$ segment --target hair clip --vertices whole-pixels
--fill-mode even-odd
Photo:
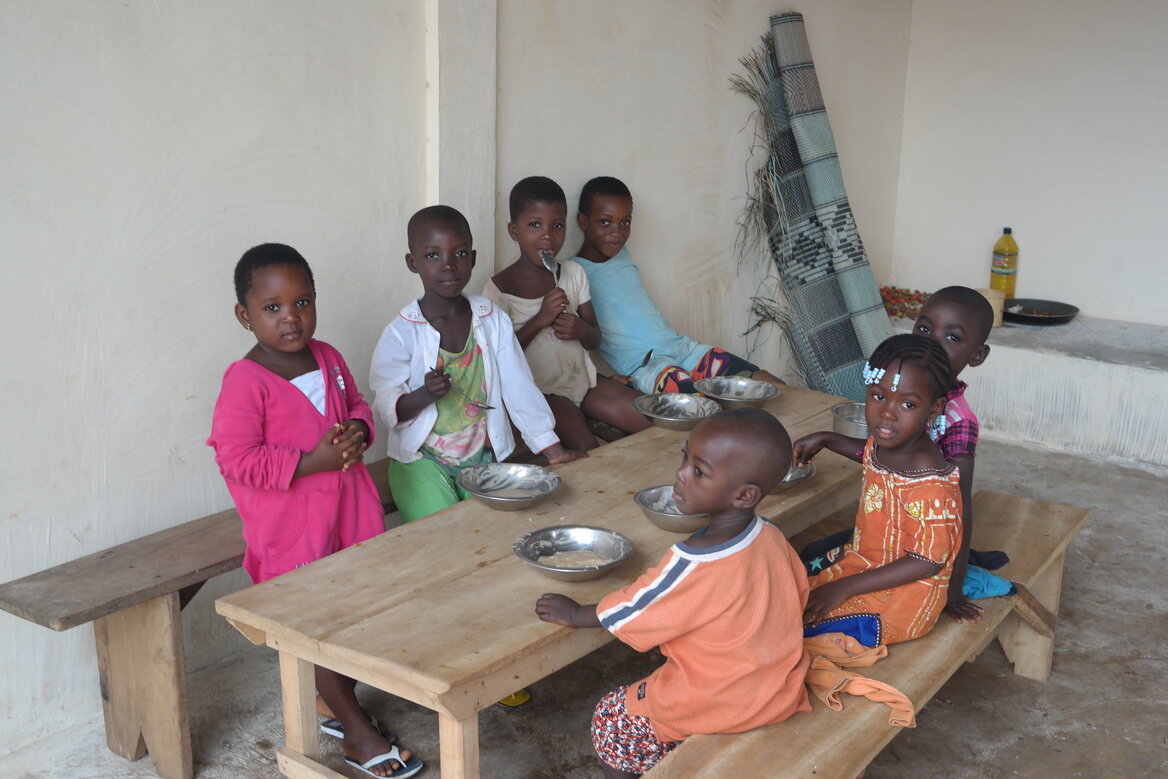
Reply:
[[[902,375],[898,372],[894,375],[890,389],[893,393],[897,391],[899,382]]]
[[[866,385],[878,384],[887,371],[883,368],[872,368],[868,362],[865,362],[862,374],[863,382]]]

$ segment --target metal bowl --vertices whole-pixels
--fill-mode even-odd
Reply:
[[[642,489],[635,494],[634,500],[649,520],[659,528],[670,532],[691,533],[708,524],[708,514],[684,514],[679,511],[673,499],[673,485],[664,485]]]
[[[561,477],[554,472],[536,465],[515,463],[489,463],[466,467],[457,476],[458,485],[489,507],[501,510],[520,510],[531,506],[554,493],[562,483]]]
[[[699,395],[689,394],[668,393],[638,396],[634,401],[634,407],[658,426],[672,430],[690,430],[703,420],[719,412],[722,408],[716,401]]]
[[[518,557],[544,575],[562,581],[582,581],[597,578],[621,564],[631,556],[635,548],[633,542],[622,534],[603,528],[580,525],[567,525],[538,529],[523,535],[514,542],[513,549]],[[540,561],[541,557],[570,552],[587,552],[597,555],[603,561],[584,567],[569,566]]]
[[[772,494],[812,478],[815,474],[815,466],[809,462],[803,465],[793,464],[786,475],[772,492]]]
[[[779,395],[779,389],[769,382],[741,377],[714,377],[696,381],[694,385],[698,392],[715,399],[726,409],[742,406],[760,406]]]
[[[836,405],[832,409],[834,432],[847,436],[867,440],[869,433],[865,413],[865,403],[859,402],[849,402]]]

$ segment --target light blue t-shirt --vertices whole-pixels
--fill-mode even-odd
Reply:
[[[602,334],[600,354],[618,374],[630,376],[639,391],[651,394],[657,376],[667,367],[676,365],[690,371],[711,348],[673,330],[652,302],[642,282],[637,266],[633,263],[626,246],[617,255],[603,263],[595,263],[580,257],[571,258],[584,269],[587,276],[593,305]],[[637,369],[649,349],[653,349],[653,356],[645,367]]]

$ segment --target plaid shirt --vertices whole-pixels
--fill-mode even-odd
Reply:
[[[938,420],[944,419],[945,427],[943,432],[938,433],[935,428],[930,430],[930,434],[947,461],[962,455],[974,456],[978,440],[979,426],[978,419],[965,399],[964,394],[968,384],[958,380],[947,395],[945,408]]]

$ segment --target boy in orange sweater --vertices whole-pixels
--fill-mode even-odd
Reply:
[[[660,562],[631,584],[604,597],[598,604],[581,605],[561,594],[546,594],[536,602],[540,619],[569,627],[603,627],[640,652],[659,646],[667,661],[645,679],[609,692],[596,706],[591,736],[607,777],[640,776],[691,734],[739,732],[786,719],[796,712],[811,710],[803,678],[810,663],[802,645],[802,615],[809,593],[803,566],[782,532],[754,513],[757,505],[779,482],[790,466],[793,446],[778,419],[756,408],[725,411],[696,426],[687,442],[674,484],[674,499],[682,513],[709,514],[709,525],[668,550]]]

